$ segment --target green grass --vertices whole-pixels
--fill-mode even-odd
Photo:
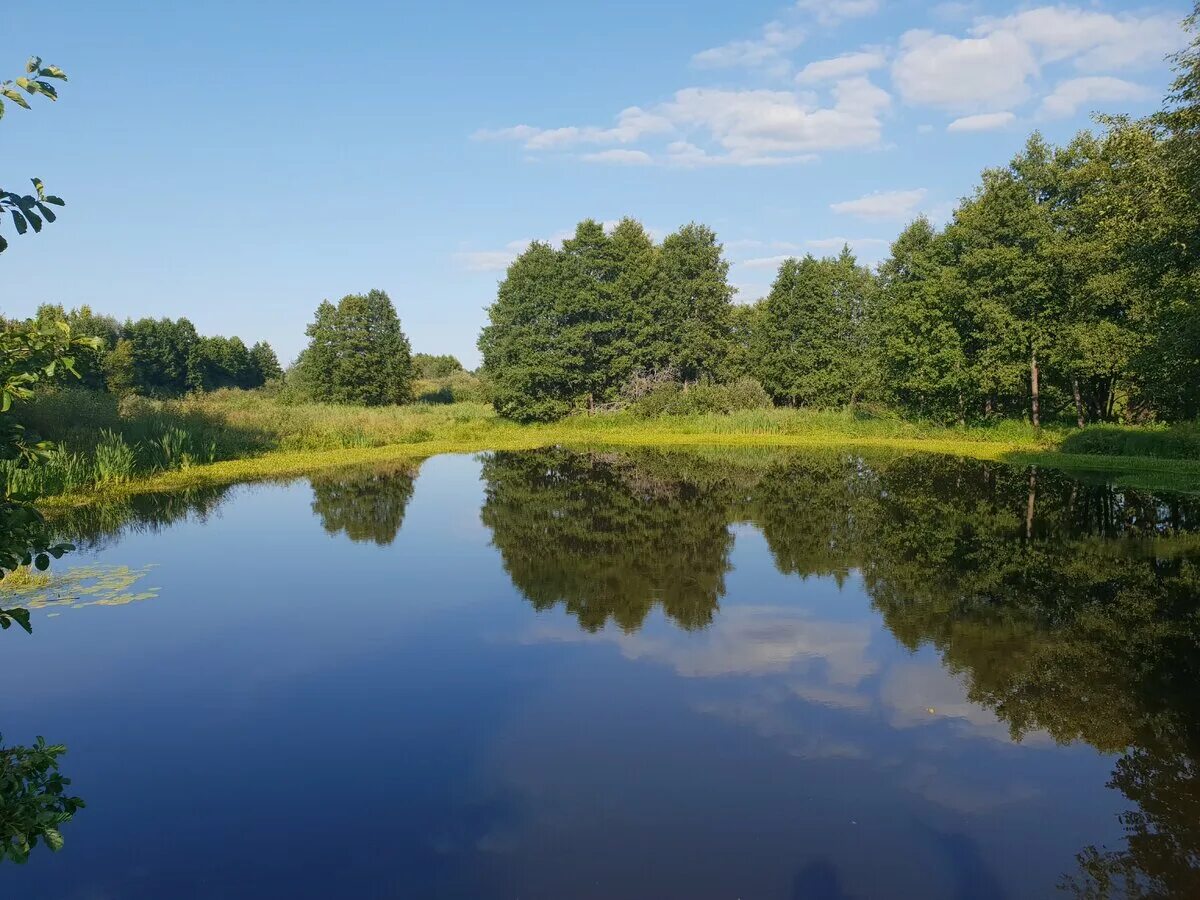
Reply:
[[[522,426],[499,418],[485,403],[413,404],[401,407],[369,408],[310,403],[292,404],[255,392],[225,391],[180,401],[116,400],[80,391],[63,391],[42,397],[20,414],[32,434],[63,445],[44,467],[8,473],[13,482],[74,505],[102,498],[302,474],[333,466],[432,456],[439,453],[532,448],[556,444],[573,446],[664,447],[856,448],[938,453],[1095,473],[1135,483],[1192,490],[1200,484],[1200,451],[1188,459],[1156,452],[1166,445],[1142,435],[1174,433],[1166,429],[1034,429],[1025,423],[1008,421],[985,426],[955,427],[906,420],[884,413],[771,409],[649,418],[631,412],[572,417],[550,425]],[[1101,449],[1138,450],[1139,454],[1061,452],[1081,440]],[[1169,446],[1176,454],[1187,439],[1171,436]],[[1115,441],[1111,433],[1139,435],[1135,440]]]

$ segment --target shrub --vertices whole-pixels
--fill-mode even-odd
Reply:
[[[490,402],[491,396],[486,381],[477,375],[460,370],[443,377],[418,379],[414,384],[414,391],[417,402],[423,403],[442,404],[469,402],[485,403]]]
[[[1130,426],[1092,426],[1073,433],[1064,439],[1060,446],[1061,452],[1072,453],[1122,456],[1142,456],[1175,459],[1200,459],[1200,425],[1194,423],[1177,425],[1169,427],[1157,426],[1134,427]]]
[[[681,384],[675,381],[660,382],[631,404],[631,409],[635,414],[646,417],[715,413],[726,414],[738,411],[769,408],[773,405],[769,396],[759,382],[752,378],[744,377],[726,384],[702,382],[694,385]]]

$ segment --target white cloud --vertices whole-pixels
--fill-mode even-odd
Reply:
[[[764,26],[762,37],[756,40],[740,40],[699,52],[692,57],[693,65],[700,68],[729,68],[738,67],[767,69],[777,74],[786,74],[791,66],[785,55],[803,42],[805,35],[802,29],[784,26],[781,22],[772,22]]]
[[[584,161],[591,162],[606,163],[622,165],[647,165],[652,164],[653,160],[649,153],[640,150],[622,149],[618,148],[585,154],[581,157]]]
[[[797,9],[811,13],[820,24],[828,26],[834,25],[846,19],[865,17],[873,14],[879,10],[880,4],[879,0],[797,0],[796,5]]]
[[[829,206],[835,213],[852,215],[859,218],[870,220],[901,220],[914,215],[927,193],[924,189],[877,192],[852,200],[834,203]]]
[[[872,146],[879,142],[883,126],[878,116],[890,103],[889,95],[863,78],[839,82],[834,89],[834,106],[822,108],[807,103],[797,94],[787,91],[690,88],[677,92],[673,101],[662,108],[665,115],[682,127],[703,129],[725,152],[718,157],[689,142],[677,142],[667,149],[676,164],[707,165],[717,160],[742,165],[760,165],[809,160],[813,151],[850,147]]]
[[[1073,58],[1079,68],[1091,71],[1160,62],[1169,53],[1181,46],[1185,37],[1175,14],[1163,13],[1139,16],[1133,13],[1117,15],[1074,7],[1061,5],[1032,8],[1006,17],[981,20],[972,30],[975,35],[985,36],[1000,33],[1012,34],[1036,49],[1044,62],[1055,62]]]
[[[951,132],[978,132],[996,130],[1007,126],[1015,121],[1016,117],[1012,112],[997,112],[972,115],[959,118],[948,124],[946,131]]]
[[[1110,76],[1091,76],[1072,79],[1062,82],[1055,87],[1054,91],[1043,99],[1039,110],[1042,115],[1050,117],[1065,117],[1073,115],[1082,107],[1089,103],[1137,100],[1146,98],[1151,92],[1141,85]]]
[[[926,105],[967,112],[985,108],[1004,108],[1023,102],[1030,94],[1028,79],[1038,73],[1038,64],[1028,44],[1012,33],[999,31],[983,37],[962,39],[948,35],[938,35],[928,31],[913,30],[903,35],[900,42],[900,52],[892,67],[893,82],[904,100],[911,104]]]
[[[549,129],[545,129],[527,125],[520,125],[493,130],[481,129],[472,136],[478,140],[515,140],[521,142],[527,149],[536,150],[560,149],[583,144],[631,143],[648,135],[659,134],[670,131],[673,125],[663,117],[634,106],[627,108],[618,114],[616,126],[606,128],[587,126],[571,126]]]
[[[882,67],[886,62],[886,58],[882,52],[875,50],[866,50],[812,62],[806,65],[795,77],[798,84],[812,84],[862,74]]]
[[[476,139],[516,140],[533,151],[567,150],[583,144],[627,144],[648,136],[672,132],[697,132],[715,147],[706,148],[692,140],[674,140],[667,145],[663,163],[688,167],[719,165],[757,166],[809,162],[814,151],[877,145],[882,133],[881,113],[891,104],[890,95],[862,76],[838,81],[832,88],[833,105],[821,106],[814,98],[790,91],[689,88],[678,91],[671,100],[648,111],[635,106],[622,111],[615,127],[575,126],[545,129],[524,125],[476,133]],[[643,163],[651,161],[646,150],[632,150],[624,154],[590,153],[583,157],[591,161]]]

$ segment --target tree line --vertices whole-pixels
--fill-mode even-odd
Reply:
[[[120,395],[134,393],[154,397],[176,397],[188,393],[230,388],[254,389],[284,375],[274,350],[265,340],[248,347],[239,337],[202,336],[188,319],[148,318],[119,322],[114,317],[97,313],[87,306],[66,310],[60,305],[44,304],[37,309],[32,325],[42,329],[65,323],[73,337],[89,339],[89,345],[77,349],[73,360],[79,377],[67,382]],[[4,327],[9,330],[20,323],[4,322]]]
[[[874,269],[861,265],[847,248],[838,257],[790,259],[782,264],[768,296],[751,305],[735,305],[722,248],[711,228],[692,223],[656,243],[638,222],[626,218],[610,232],[586,219],[560,248],[536,241],[509,266],[478,342],[498,413],[520,421],[545,421],[619,400],[631,379],[665,375],[683,384],[753,377],[779,405],[838,407],[865,401],[886,404],[909,414],[952,423],[1023,416],[1037,426],[1048,418],[1087,422],[1194,419],[1200,410],[1200,40],[1174,57],[1177,76],[1162,109],[1148,118],[1100,117],[1100,130],[1080,132],[1067,146],[1054,146],[1035,133],[1008,166],[988,169],[941,229],[920,217],[899,234],[887,259]],[[1184,25],[1195,36],[1195,14]]]

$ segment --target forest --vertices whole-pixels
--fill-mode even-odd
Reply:
[[[655,389],[677,391],[699,383],[727,384],[755,379],[777,405],[827,408],[876,402],[915,417],[962,423],[1009,417],[1075,423],[1194,420],[1200,410],[1200,46],[1195,44],[1175,58],[1177,77],[1161,111],[1147,118],[1099,117],[1097,132],[1083,131],[1065,146],[1053,146],[1037,132],[1007,165],[987,170],[942,228],[921,217],[902,231],[877,269],[860,264],[847,247],[838,257],[787,259],[765,299],[736,305],[722,248],[713,229],[693,222],[656,243],[638,222],[627,218],[609,232],[587,219],[560,248],[536,241],[509,267],[478,343],[498,413],[520,421],[550,421],[580,410],[594,411]]]

